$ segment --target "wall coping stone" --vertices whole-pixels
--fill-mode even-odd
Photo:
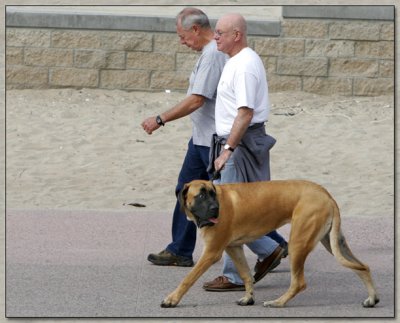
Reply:
[[[62,12],[40,12],[24,10],[20,10],[15,6],[10,7],[6,6],[6,27],[42,28],[84,29],[117,30],[130,30],[141,31],[164,32],[175,32],[175,17],[163,17],[131,15],[109,14],[82,12],[72,12],[68,11]],[[248,35],[279,36],[281,31],[281,22],[277,20],[264,21],[258,20],[247,20]],[[210,23],[214,26],[217,19],[210,19]]]
[[[299,5],[297,6],[283,6],[282,11],[282,16],[285,18],[308,18],[331,19],[347,19],[370,20],[394,20],[394,10],[396,8],[392,5],[384,5],[380,6],[368,5],[363,6],[359,5],[346,5],[342,6],[338,5],[327,6],[311,5]]]

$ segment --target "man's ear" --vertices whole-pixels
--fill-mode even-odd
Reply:
[[[241,40],[243,36],[242,33],[236,30],[234,31],[235,35],[235,38],[234,38],[236,42]]]
[[[179,193],[178,198],[180,204],[180,208],[183,213],[186,207],[186,203],[187,193],[189,188],[189,184],[185,184],[183,188]]]
[[[192,28],[195,34],[198,35],[199,35],[200,29],[201,28],[197,25],[193,25]]]

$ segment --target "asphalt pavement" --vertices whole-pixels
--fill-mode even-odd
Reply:
[[[201,284],[221,274],[222,261],[215,264],[195,283],[176,308],[161,308],[160,304],[163,298],[173,290],[190,269],[182,267],[162,267],[153,265],[147,261],[147,254],[161,251],[170,240],[171,216],[168,212],[154,212],[132,208],[125,211],[93,210],[6,210],[6,316],[21,318],[157,318],[309,318],[389,318],[395,317],[394,240],[394,217],[386,214],[374,217],[351,216],[342,217],[342,228],[350,247],[358,258],[369,265],[380,297],[380,303],[374,308],[362,308],[361,303],[367,296],[367,291],[361,281],[351,270],[343,268],[320,244],[306,261],[306,273],[307,289],[290,301],[285,308],[266,308],[262,306],[263,301],[278,298],[288,287],[290,282],[289,261],[286,257],[275,270],[255,285],[255,305],[244,307],[235,304],[244,292],[213,293],[204,291]],[[203,243],[199,236],[194,256],[195,261],[199,259]],[[252,268],[257,258],[246,248],[247,259]],[[288,238],[290,226],[285,226],[279,231]]]

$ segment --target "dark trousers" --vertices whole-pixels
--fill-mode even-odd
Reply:
[[[172,242],[168,245],[166,249],[174,254],[187,257],[192,259],[192,255],[195,247],[196,239],[196,226],[194,222],[187,220],[186,215],[181,209],[179,201],[177,200],[173,214],[172,227]],[[176,196],[179,193],[185,184],[193,180],[198,179],[208,180],[210,176],[207,171],[209,160],[209,147],[194,145],[193,143],[193,139],[190,139],[187,152],[178,178],[178,182],[176,188]]]

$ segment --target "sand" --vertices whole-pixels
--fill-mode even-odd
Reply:
[[[6,153],[6,195],[7,209],[88,209],[137,210],[131,203],[145,204],[144,210],[162,210],[171,214],[175,203],[174,191],[178,174],[191,133],[191,123],[188,117],[171,123],[151,135],[147,135],[139,125],[143,119],[168,109],[184,97],[183,93],[165,93],[131,92],[84,89],[53,89],[49,90],[11,90],[6,92]],[[278,140],[271,153],[271,167],[273,179],[308,179],[324,185],[336,199],[344,216],[394,216],[394,104],[392,96],[370,97],[354,97],[323,96],[298,92],[270,93],[272,106],[267,131]]]

